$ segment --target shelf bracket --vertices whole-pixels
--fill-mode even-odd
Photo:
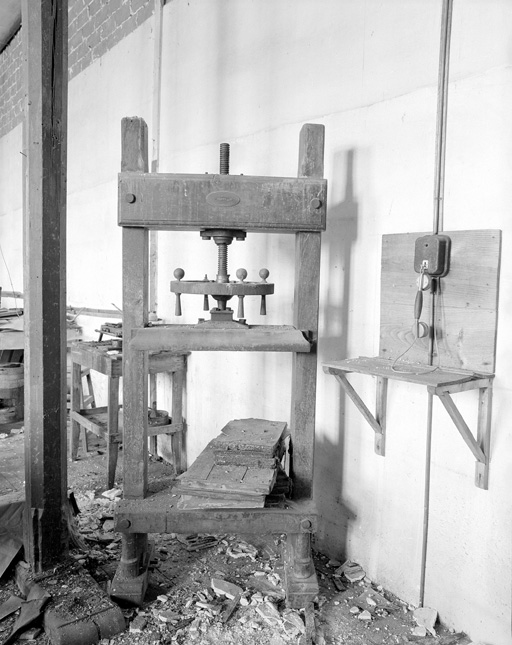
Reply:
[[[376,412],[375,417],[370,411],[366,405],[350,383],[344,373],[338,371],[334,372],[330,372],[341,385],[346,393],[356,406],[375,433],[374,449],[377,455],[385,456],[385,436],[387,396],[388,378],[377,376]]]
[[[490,443],[492,398],[492,379],[482,379],[477,383],[480,385],[479,390],[477,433],[476,439],[466,423],[454,402],[447,387],[428,388],[430,392],[437,395],[451,418],[462,437],[476,459],[475,474],[475,485],[484,490],[488,489]]]
[[[479,374],[438,370],[434,373],[430,372],[423,374],[402,372],[398,374],[391,371],[389,361],[381,358],[370,359],[362,357],[358,359],[350,359],[324,364],[324,371],[335,377],[349,397],[375,432],[375,453],[385,457],[387,387],[389,378],[425,385],[429,393],[438,397],[476,460],[475,485],[484,490],[488,489],[491,424],[493,374]],[[478,389],[479,393],[477,431],[476,440],[452,398],[453,394]],[[376,411],[374,416],[348,380],[346,374],[353,372],[375,376],[377,381],[376,396]]]

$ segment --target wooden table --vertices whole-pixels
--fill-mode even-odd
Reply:
[[[25,344],[24,323],[24,317],[22,315],[9,318],[4,318],[0,319],[0,363],[17,362],[23,362]],[[72,327],[67,329],[67,341],[68,345],[73,342],[78,340],[82,333],[81,327]]]
[[[119,380],[122,375],[122,352],[114,348],[112,340],[74,343],[71,347],[72,379],[70,420],[71,426],[70,459],[77,459],[81,427],[105,439],[107,444],[107,485],[109,489],[113,488],[117,463],[119,445],[122,439],[122,434],[119,429]],[[172,401],[171,424],[148,427],[148,436],[155,436],[159,434],[171,434],[173,461],[177,473],[183,472],[182,453],[184,423],[183,418],[183,396],[186,372],[186,359],[188,352],[177,353],[166,351],[149,353],[149,374],[167,372],[172,375]],[[85,367],[108,376],[108,406],[85,409],[81,408],[82,392],[82,370]]]

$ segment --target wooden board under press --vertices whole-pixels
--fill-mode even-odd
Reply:
[[[214,451],[235,451],[239,452],[248,451],[256,452],[270,457],[275,456],[278,451],[281,439],[285,432],[287,425],[285,422],[270,421],[271,420],[250,418],[248,419],[238,419],[230,421],[222,430],[222,434],[212,440],[211,444]]]
[[[188,470],[179,477],[181,489],[191,489],[207,491],[224,491],[234,493],[243,493],[249,496],[256,496],[265,495],[269,493],[275,481],[276,475],[276,469],[270,468],[266,469],[242,466],[219,465],[215,464],[212,446],[213,440],[203,451]]]

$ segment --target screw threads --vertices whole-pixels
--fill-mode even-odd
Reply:
[[[229,174],[229,167],[230,145],[227,143],[220,143],[220,174],[227,175]]]
[[[220,243],[218,246],[218,267],[217,282],[229,282],[229,277],[227,271],[228,250],[228,246],[224,243]]]

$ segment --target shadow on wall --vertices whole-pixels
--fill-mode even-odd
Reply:
[[[349,313],[350,308],[351,255],[358,231],[358,204],[354,197],[354,167],[355,151],[351,149],[335,155],[333,166],[333,180],[344,174],[345,195],[342,201],[329,208],[327,231],[325,237],[327,243],[323,250],[328,258],[329,266],[328,286],[322,314],[324,319],[324,330],[319,343],[319,364],[327,360],[338,360],[347,357]],[[325,438],[317,439],[315,447],[315,471],[314,494],[320,516],[320,524],[318,538],[324,551],[337,558],[342,557],[345,553],[348,526],[356,519],[356,512],[342,502],[343,466],[345,459],[345,415],[346,399],[332,377],[325,375],[325,379],[332,379],[333,387],[326,390],[326,397],[334,391],[337,405],[328,406],[334,411],[338,408],[338,419],[333,426],[338,428],[338,442],[332,442]],[[350,460],[360,459],[351,447]]]

